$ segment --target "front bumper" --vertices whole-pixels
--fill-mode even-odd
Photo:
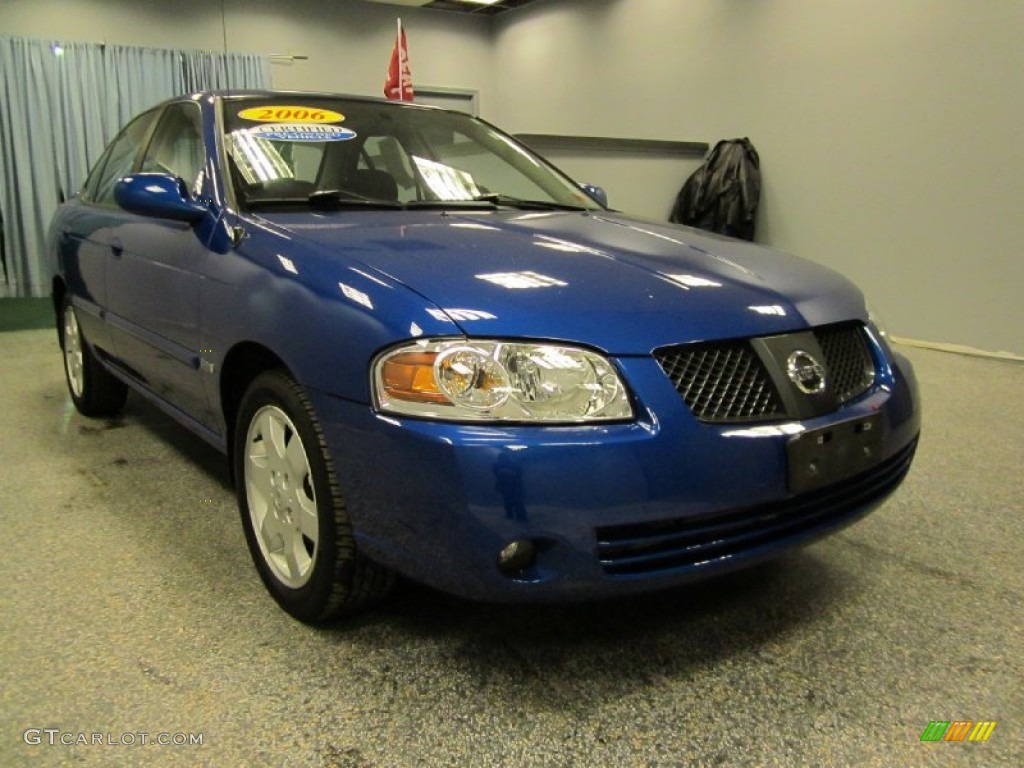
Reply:
[[[909,361],[889,353],[872,390],[827,416],[787,425],[710,425],[696,421],[653,358],[622,358],[617,361],[641,404],[636,423],[555,427],[451,424],[379,415],[366,406],[314,392],[314,404],[321,417],[361,550],[372,558],[419,582],[465,597],[506,601],[547,601],[624,595],[667,587],[747,566],[828,534],[870,512],[898,485],[910,467],[920,427],[917,387]],[[878,413],[884,433],[879,464],[857,476],[798,496],[787,491],[787,442],[794,429],[810,429]],[[516,540],[531,540],[539,551],[534,565],[512,576],[501,573],[497,553]]]

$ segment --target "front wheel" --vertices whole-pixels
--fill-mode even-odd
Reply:
[[[262,580],[279,605],[292,616],[307,623],[321,623],[353,611],[386,595],[394,580],[393,574],[359,554],[333,465],[312,406],[299,385],[281,371],[272,371],[258,376],[248,388],[239,409],[234,438],[234,462],[238,501],[248,546]]]
[[[127,386],[107,371],[97,359],[83,336],[77,317],[76,311],[69,297],[65,297],[62,303],[60,338],[69,393],[77,410],[84,415],[92,417],[114,415],[123,408],[127,395]]]

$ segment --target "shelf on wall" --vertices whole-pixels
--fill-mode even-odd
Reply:
[[[516,133],[516,138],[534,149],[577,151],[619,152],[637,154],[674,154],[702,157],[707,153],[710,144],[703,142],[670,141],[642,139],[629,139],[605,137],[571,136],[548,134]]]

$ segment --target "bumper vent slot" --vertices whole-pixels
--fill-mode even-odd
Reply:
[[[895,455],[864,473],[834,485],[794,497],[754,507],[728,511],[706,516],[683,518],[596,528],[597,555],[604,572],[611,576],[630,576],[682,569],[697,569],[725,559],[751,555],[786,540],[808,538],[856,519],[867,504],[883,498],[899,484],[908,471],[917,445],[917,438]]]

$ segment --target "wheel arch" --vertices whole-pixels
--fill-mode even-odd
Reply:
[[[225,428],[226,447],[229,467],[234,481],[234,469],[233,452],[235,423],[241,401],[250,383],[262,373],[272,370],[282,370],[294,379],[294,375],[282,359],[269,348],[257,342],[245,341],[237,344],[228,351],[221,365],[219,383],[220,402]]]
[[[52,278],[51,287],[51,298],[54,311],[55,325],[61,349],[63,349],[63,332],[62,311],[63,303],[67,290],[67,286],[64,280],[59,274]]]

